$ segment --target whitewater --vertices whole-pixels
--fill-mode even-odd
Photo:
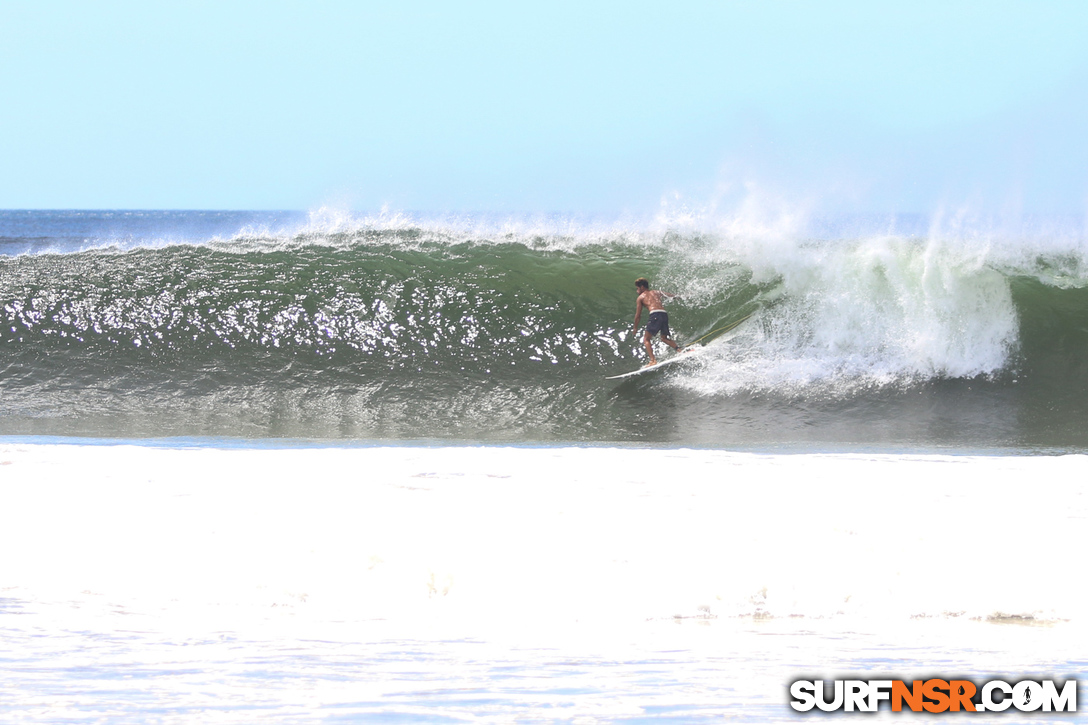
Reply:
[[[18,722],[545,722],[642,722],[795,721],[787,699],[788,682],[803,677],[956,675],[1011,679],[1085,676],[1085,602],[1075,563],[1085,517],[1084,456],[988,457],[821,454],[774,455],[674,449],[411,447],[275,449],[1,444],[0,631],[5,645],[0,712]]]
[[[672,216],[649,220],[337,213],[326,209],[309,214],[245,212],[0,211],[0,719],[14,722],[576,722],[794,721],[787,684],[801,678],[962,676],[977,680],[1088,677],[1085,598],[1076,563],[1088,507],[1083,481],[1088,470],[1088,238],[1077,219],[987,225],[959,217],[895,217],[820,221]],[[751,315],[693,361],[629,381],[604,380],[645,362],[632,330],[636,277],[680,296],[668,308],[672,330],[685,343]]]

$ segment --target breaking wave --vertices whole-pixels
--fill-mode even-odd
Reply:
[[[4,238],[0,267],[0,380],[5,401],[0,427],[7,432],[84,432],[125,426],[153,434],[360,437],[581,440],[652,439],[727,443],[739,429],[723,410],[791,408],[787,417],[834,414],[827,431],[844,424],[842,408],[885,417],[919,394],[935,408],[941,399],[966,396],[974,413],[993,408],[992,442],[1002,446],[1034,439],[1018,425],[1055,401],[1088,396],[1083,373],[1088,354],[1088,271],[1081,237],[956,235],[908,225],[859,233],[793,234],[779,230],[636,228],[546,218],[482,223],[468,218],[425,224],[405,216],[276,218],[242,224],[234,217],[205,219],[181,212],[177,219],[158,219],[140,234],[85,237],[55,232]],[[751,319],[693,363],[617,389],[601,378],[642,364],[642,351],[631,335],[635,278],[640,275],[680,297],[669,306],[671,327],[681,341],[692,341],[752,312]],[[660,403],[665,397],[702,423],[694,435],[682,425],[649,426],[638,402]],[[785,429],[812,427],[808,418]]]

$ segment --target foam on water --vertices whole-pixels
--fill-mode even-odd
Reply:
[[[969,378],[1003,371],[1018,346],[1018,318],[1007,277],[993,268],[982,254],[967,254],[938,242],[884,237],[851,242],[782,245],[738,250],[734,258],[751,272],[751,282],[770,288],[761,295],[766,305],[756,324],[747,326],[701,373],[681,380],[679,384],[704,392],[828,388],[844,393],[877,385],[901,384],[936,378]]]
[[[774,721],[791,719],[784,692],[791,679],[816,674],[1019,676],[1082,676],[1088,616],[1074,564],[1086,507],[1082,489],[1085,457],[761,456],[713,451],[589,449],[408,448],[241,450],[55,446],[0,443],[0,549],[12,554],[0,559],[0,626],[6,646],[0,679],[4,711],[20,721],[137,722],[154,717],[222,722],[291,722],[314,717],[442,722],[451,717],[498,723],[532,718],[603,722],[651,716],[673,724],[718,719],[724,714]],[[1025,481],[1048,481],[1042,495]]]
[[[93,602],[101,597],[146,611],[228,604],[243,610],[287,607],[315,618],[415,622],[422,616],[486,630],[530,621],[560,625],[580,621],[606,627],[670,618],[800,617],[814,620],[856,618],[905,622],[917,617],[990,618],[1003,615],[1039,621],[1084,620],[1087,611],[1066,557],[1039,554],[1074,550],[1085,505],[1078,481],[1086,460],[1080,456],[1053,458],[973,458],[898,456],[764,456],[716,452],[597,449],[315,449],[267,451],[5,446],[5,549],[28,552],[2,563],[8,596]],[[1019,492],[1027,479],[1048,480],[1046,496],[1025,496]],[[1015,586],[1016,572],[1030,572],[1032,586]],[[996,556],[1001,574],[987,568]]]

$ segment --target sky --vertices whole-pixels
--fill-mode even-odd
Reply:
[[[0,208],[310,209],[319,206],[445,211],[640,213],[668,204],[714,205],[755,193],[834,211],[924,213],[962,204],[1007,213],[1088,213],[1088,3],[1082,2],[472,2],[67,2],[0,0]]]

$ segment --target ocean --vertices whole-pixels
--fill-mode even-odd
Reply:
[[[1088,679],[1088,606],[1079,566],[1088,511],[1088,272],[1084,224],[1064,218],[986,224],[960,215],[819,220],[670,217],[639,220],[537,215],[348,214],[325,209],[309,212],[0,211],[0,721],[47,723],[610,723],[797,722],[788,689],[794,679]],[[679,296],[667,306],[675,338],[709,343],[697,359],[623,381],[604,380],[646,362],[632,331],[636,277]],[[1084,715],[1013,711],[971,717],[977,722],[1081,721]],[[876,720],[916,719],[884,708]],[[964,714],[925,715],[931,723],[964,718]]]
[[[954,219],[875,218],[793,226],[651,221],[640,224],[561,218],[356,217],[322,210],[314,213],[0,211],[0,435],[516,443],[633,443],[678,446],[815,449],[1066,451],[1088,446],[1088,274],[1085,232],[1069,220],[1019,225],[1012,231],[985,231]],[[617,385],[603,378],[642,366],[645,354],[632,335],[635,277],[680,296],[668,308],[672,330],[681,342],[691,342],[746,315],[753,316],[725,339],[714,339],[698,363]]]

